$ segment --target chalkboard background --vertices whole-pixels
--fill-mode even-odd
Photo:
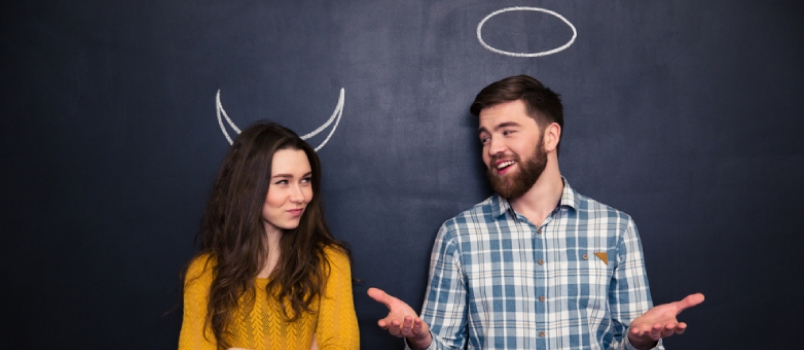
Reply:
[[[804,6],[795,1],[470,1],[177,1],[7,1],[0,5],[0,111],[2,118],[0,301],[2,347],[18,349],[72,348],[175,349],[181,320],[181,310],[161,316],[180,302],[179,271],[194,253],[193,241],[213,178],[229,145],[217,122],[215,95],[219,89],[224,110],[241,129],[258,119],[271,119],[304,134],[324,124],[334,111],[341,87],[346,91],[342,118],[328,143],[319,152],[324,168],[324,201],[335,236],[352,244],[354,260],[355,298],[363,349],[401,349],[401,342],[375,326],[386,311],[364,294],[369,286],[381,287],[419,309],[425,288],[430,249],[440,223],[491,194],[482,173],[475,121],[467,109],[475,94],[488,83],[510,75],[529,73],[560,93],[567,107],[560,169],[577,191],[631,214],[640,228],[655,303],[670,302],[693,292],[705,292],[708,301],[680,316],[691,325],[686,335],[665,342],[673,349],[765,349],[799,345],[804,238],[800,224],[804,180]],[[509,57],[484,48],[477,39],[477,24],[491,12],[513,6],[534,6],[561,13],[577,30],[577,40],[566,50],[540,58]],[[485,43],[504,51],[527,53],[546,51],[569,42],[573,29],[548,13],[518,11],[495,15],[482,26]],[[332,131],[332,126],[309,140],[315,147]]]

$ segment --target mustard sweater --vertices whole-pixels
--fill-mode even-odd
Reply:
[[[283,320],[282,313],[275,302],[269,302],[265,288],[269,280],[265,278],[256,278],[256,295],[253,307],[247,309],[242,297],[238,307],[233,315],[235,322],[230,326],[232,337],[229,346],[254,350],[273,349],[288,349],[309,350],[315,334],[319,350],[342,349],[346,350],[359,349],[359,337],[357,321],[353,303],[351,274],[349,260],[345,254],[330,248],[325,248],[325,255],[331,266],[331,271],[322,295],[312,304],[312,309],[320,312],[313,314],[306,313],[295,322],[289,323]],[[207,310],[209,289],[212,282],[212,271],[213,261],[207,264],[208,256],[204,255],[195,259],[191,264],[186,275],[184,298],[184,313],[179,342],[179,350],[218,350],[216,341],[210,327],[204,327]]]

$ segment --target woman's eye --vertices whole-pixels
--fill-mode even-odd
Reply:
[[[280,180],[274,183],[278,185],[286,184],[289,182],[286,180]]]
[[[312,179],[311,177],[304,177],[306,178],[302,178],[301,182],[306,183],[310,183]]]

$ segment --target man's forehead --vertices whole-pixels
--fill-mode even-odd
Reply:
[[[478,130],[479,132],[486,131],[492,131],[502,127],[513,126],[519,126],[524,127],[531,126],[538,127],[536,120],[525,113],[508,113],[504,112],[500,113],[493,113],[485,114],[481,112],[479,118]]]

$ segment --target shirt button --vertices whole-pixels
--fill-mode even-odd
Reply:
[[[538,263],[539,265],[543,265],[544,264],[544,260],[540,259],[539,258]]]
[[[545,296],[540,296],[539,299],[542,303],[543,302],[546,300]]]
[[[544,333],[543,331],[539,333],[540,338],[541,337],[545,337],[545,331]]]
[[[589,259],[588,258],[588,254],[583,254],[582,258],[585,260]]]
[[[542,229],[540,228],[538,229],[537,230],[537,234],[541,234],[542,233]]]

